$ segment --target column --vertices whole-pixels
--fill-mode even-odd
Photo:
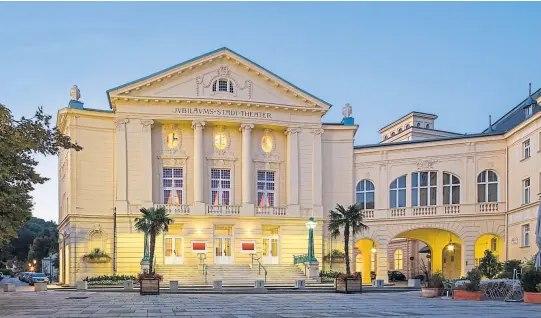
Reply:
[[[152,139],[151,132],[154,121],[149,119],[142,119],[140,120],[142,132],[142,146],[143,148],[141,161],[142,165],[141,169],[142,175],[142,179],[145,184],[145,188],[142,194],[141,200],[144,207],[153,207],[153,167],[152,160],[153,156],[152,147]]]
[[[312,131],[314,135],[313,146],[313,150],[312,157],[313,155],[312,168],[312,193],[313,215],[317,217],[323,217],[322,196],[323,196],[322,189],[322,135],[324,131],[323,129],[315,129]]]
[[[252,204],[253,178],[253,166],[251,152],[251,131],[255,126],[252,124],[241,124],[240,129],[242,133],[242,206]]]
[[[194,205],[202,205],[204,211],[204,185],[205,179],[204,174],[203,137],[203,130],[206,122],[200,121],[192,121],[192,127],[194,130]]]
[[[384,283],[388,283],[388,251],[387,246],[381,248],[378,244],[377,251],[377,257],[376,264],[377,268],[376,275],[376,279],[380,280],[384,280]]]
[[[287,129],[285,133],[287,136],[287,145],[286,172],[287,210],[288,216],[300,216],[299,195],[299,165],[298,142],[298,135],[301,129],[292,127]]]
[[[119,118],[114,121],[116,126],[115,145],[115,174],[116,182],[115,205],[117,209],[117,213],[128,213],[127,194],[127,148],[126,129],[126,125],[129,121],[129,119],[123,118]]]

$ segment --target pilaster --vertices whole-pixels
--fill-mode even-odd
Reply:
[[[388,283],[388,251],[387,246],[383,247],[382,247],[377,246],[377,259],[376,264],[377,262],[377,268],[376,279],[379,280],[384,280],[384,283]]]
[[[299,195],[299,152],[298,145],[299,139],[298,135],[301,130],[301,128],[291,127],[286,130],[287,139],[286,178],[287,208],[288,208],[288,215],[295,216],[300,216]]]
[[[240,124],[240,130],[242,133],[242,194],[242,205],[252,205],[252,210],[253,208],[252,196],[254,175],[253,166],[253,162],[251,150],[251,131],[255,126],[252,124]]]
[[[126,118],[118,118],[114,121],[116,126],[115,145],[115,173],[116,187],[115,206],[117,210],[117,213],[128,213],[127,188],[127,150],[126,129],[126,125],[130,120]]]
[[[152,207],[153,205],[152,193],[153,189],[153,177],[152,179],[153,172],[152,157],[153,159],[152,150],[152,139],[151,135],[152,127],[154,121],[150,119],[142,119],[140,120],[142,135],[142,146],[143,148],[141,161],[142,165],[141,170],[142,175],[142,179],[145,184],[145,189],[142,195],[141,199],[143,207]]]
[[[203,139],[203,130],[205,125],[205,121],[197,121],[193,120],[192,123],[192,127],[194,130],[194,210],[198,211],[202,209],[204,214],[205,205],[204,207],[204,182],[206,179],[204,176],[204,165],[203,146],[204,148]]]
[[[312,132],[314,136],[313,142],[313,146],[312,183],[312,191],[313,213],[314,217],[323,217],[323,212],[322,199],[323,195],[322,176],[322,135],[324,131],[323,129],[314,129]]]

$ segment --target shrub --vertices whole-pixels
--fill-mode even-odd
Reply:
[[[320,277],[323,278],[337,278],[343,273],[336,271],[330,270],[327,272],[324,271],[320,272]]]
[[[159,274],[155,273],[151,273],[145,272],[143,273],[139,273],[137,279],[137,280],[139,283],[144,279],[157,279],[161,281],[163,280],[163,276]]]
[[[136,277],[133,275],[100,275],[102,276],[91,277],[87,277],[82,281],[87,281],[89,285],[118,285],[122,283],[123,281],[128,280],[136,281]]]
[[[538,293],[539,291],[541,294],[541,283],[540,283],[536,285],[536,289]]]
[[[514,279],[513,274],[516,269],[519,274],[521,271],[522,266],[523,268],[523,264],[521,260],[509,260],[502,263],[502,271],[498,274],[497,274],[495,278],[500,279]]]
[[[480,289],[481,273],[479,269],[475,268],[473,269],[467,273],[467,278],[470,282],[465,285],[465,290],[473,292],[476,291],[480,291]]]
[[[443,284],[444,278],[441,272],[436,272],[434,273],[428,277],[427,283],[427,287],[430,288],[443,288]]]
[[[490,250],[485,250],[483,259],[481,258],[479,266],[479,270],[483,276],[487,277],[487,278],[491,279],[495,276],[501,271],[502,265],[502,264],[498,262],[496,258]]]
[[[360,279],[360,273],[355,273],[351,274],[340,274],[337,279],[343,281],[345,281],[347,279],[353,279],[355,280]]]
[[[112,258],[103,251],[98,248],[94,248],[89,254],[83,255],[82,260],[88,262],[96,262],[101,260],[106,262],[110,260]]]
[[[535,269],[531,269],[524,272],[521,279],[521,285],[525,292],[537,292],[537,290],[536,286],[541,283],[541,270]]]

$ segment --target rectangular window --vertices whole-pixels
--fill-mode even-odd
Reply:
[[[273,207],[275,204],[275,171],[257,171],[257,195],[258,201],[257,205],[259,209],[263,209],[266,207]]]
[[[522,226],[522,247],[529,247],[530,245],[530,226],[529,224],[525,224],[523,225]]]
[[[419,172],[412,174],[412,206],[433,206],[437,204],[437,172]]]
[[[526,118],[527,118],[531,116],[532,116],[533,112],[533,106],[529,106],[525,108],[524,107],[525,117]]]
[[[218,206],[225,206],[230,205],[231,177],[231,171],[228,169],[211,169],[211,205]]]
[[[163,196],[163,204],[172,205],[178,205],[183,204],[183,168],[163,168],[162,178]]]
[[[531,190],[530,183],[530,179],[528,178],[524,180],[523,181],[523,204],[529,204],[530,202],[530,194]]]
[[[531,156],[530,147],[530,139],[527,139],[527,140],[523,142],[523,159],[529,158]]]

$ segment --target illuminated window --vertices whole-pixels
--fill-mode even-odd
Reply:
[[[183,204],[183,168],[163,168],[162,183],[163,181],[163,204],[172,205],[178,205]]]
[[[220,133],[216,133],[214,137],[214,146],[219,150],[223,150],[227,147],[228,143],[228,139],[226,134],[223,132],[218,132]]]
[[[257,187],[258,205],[258,209],[262,210],[266,207],[273,207],[275,203],[275,172],[271,171],[257,171]]]
[[[271,136],[267,135],[266,135],[262,137],[261,143],[261,147],[264,152],[267,153],[271,152],[273,148],[273,140]]]
[[[179,142],[179,136],[178,134],[174,132],[171,132],[167,134],[166,139],[166,143],[169,149],[170,148],[175,148],[178,146]]]
[[[395,270],[399,270],[403,269],[403,252],[401,249],[397,249],[394,253],[394,268]]]

